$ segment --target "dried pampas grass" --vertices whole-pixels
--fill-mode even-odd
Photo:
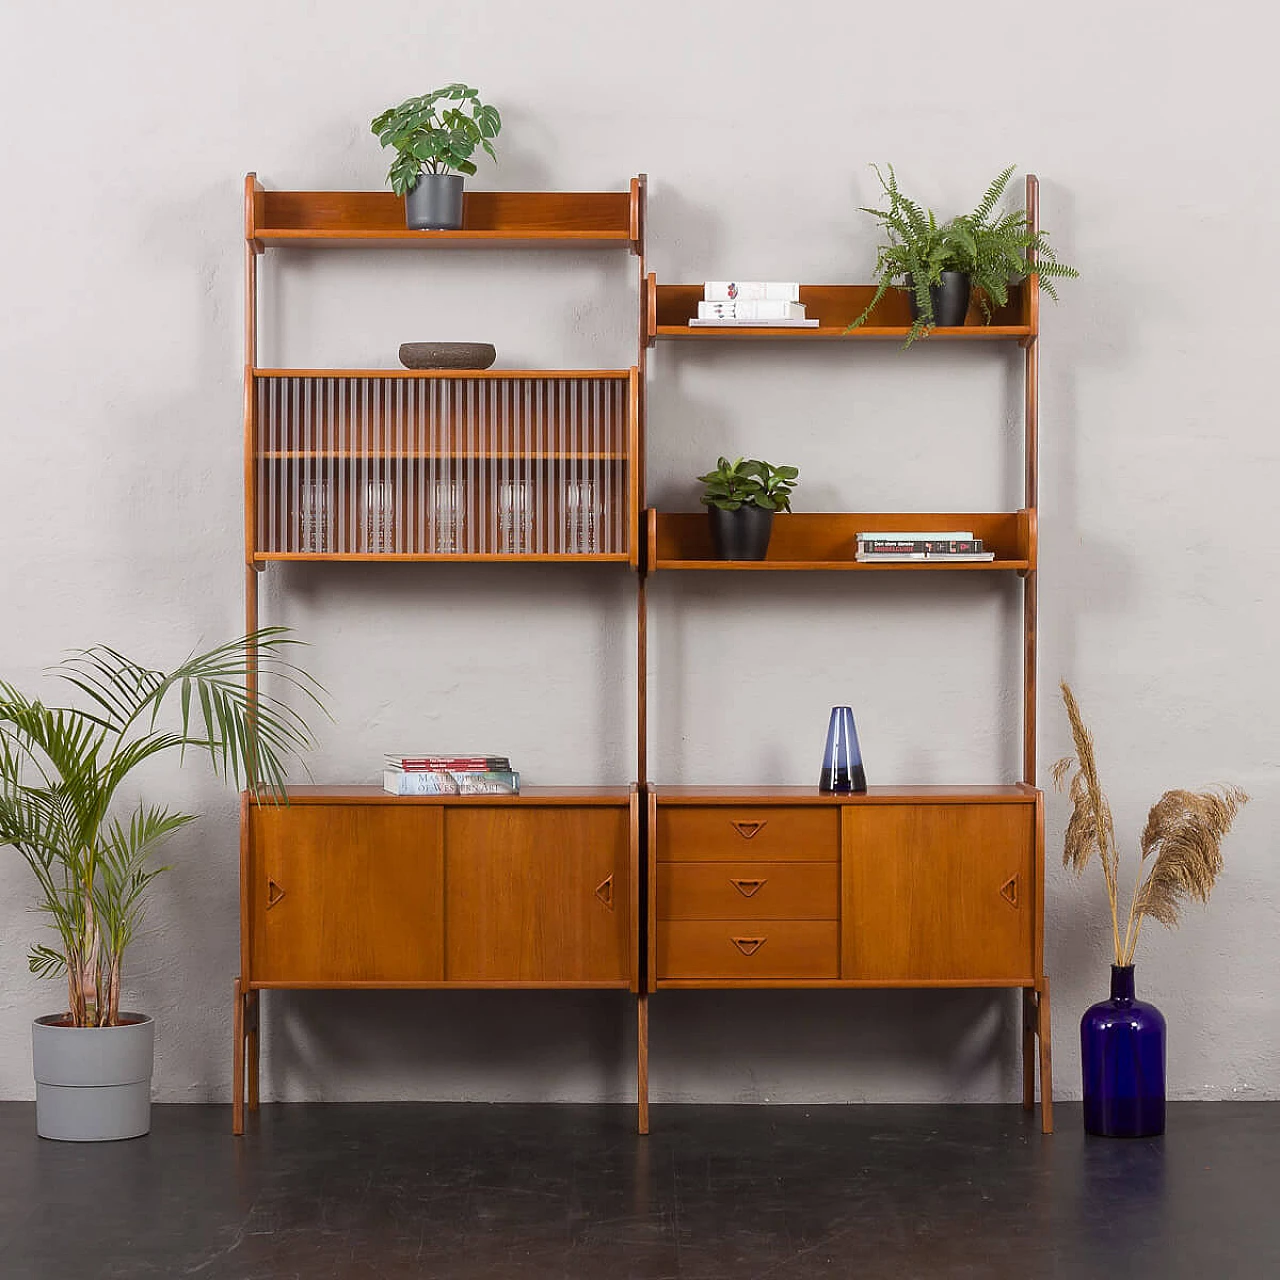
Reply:
[[[1063,864],[1081,874],[1096,851],[1101,862],[1109,900],[1116,965],[1131,965],[1142,922],[1148,916],[1171,928],[1177,925],[1186,899],[1206,902],[1223,864],[1221,845],[1241,807],[1250,798],[1237,786],[1221,786],[1201,792],[1170,790],[1151,809],[1141,837],[1141,863],[1122,938],[1119,923],[1119,859],[1111,813],[1099,779],[1092,740],[1070,686],[1064,681],[1061,686],[1076,752],[1058,761],[1051,770],[1056,786],[1067,789],[1072,805],[1064,842]]]

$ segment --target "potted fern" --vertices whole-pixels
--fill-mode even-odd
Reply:
[[[1052,772],[1057,785],[1068,789],[1072,810],[1065,834],[1063,863],[1080,875],[1096,853],[1106,884],[1114,951],[1110,998],[1086,1010],[1081,1023],[1084,1117],[1085,1131],[1103,1136],[1134,1137],[1162,1134],[1165,1126],[1165,1020],[1157,1008],[1134,997],[1134,954],[1145,919],[1175,928],[1188,899],[1206,902],[1222,867],[1221,845],[1247,795],[1237,786],[1221,786],[1203,791],[1169,790],[1152,807],[1140,839],[1141,858],[1127,911],[1121,910],[1120,860],[1110,808],[1100,782],[1092,740],[1072,691],[1064,681],[1061,686],[1076,752],[1058,761]]]
[[[104,645],[74,653],[52,674],[79,696],[80,706],[49,704],[0,681],[0,844],[14,847],[35,875],[41,912],[57,938],[32,947],[28,966],[37,976],[67,981],[67,1008],[33,1023],[33,1058],[37,1087],[37,1129],[40,1136],[66,1140],[103,1140],[136,1137],[149,1131],[154,1029],[152,1017],[122,1009],[124,955],[141,925],[149,886],[162,869],[151,858],[165,839],[193,820],[193,815],[125,796],[139,768],[158,755],[204,754],[222,777],[283,798],[285,758],[312,742],[304,717],[274,696],[248,694],[251,673],[293,689],[318,704],[318,686],[288,659],[295,642],[280,628],[268,628],[188,658],[168,673],[148,667]]]
[[[478,147],[497,160],[492,142],[502,127],[498,109],[481,103],[477,89],[455,82],[387,109],[371,120],[371,129],[383,145],[396,151],[387,176],[394,192],[406,199],[406,223],[410,229],[460,229],[463,224],[463,175],[473,175],[477,169],[471,158]]]
[[[974,211],[940,222],[935,213],[900,191],[892,164],[887,166],[888,178],[874,165],[887,201],[887,208],[861,208],[877,220],[887,239],[877,248],[877,288],[867,308],[847,327],[852,329],[864,324],[889,289],[900,279],[906,285],[913,322],[905,346],[935,327],[963,326],[974,293],[986,322],[1008,301],[1009,284],[1036,275],[1047,295],[1057,301],[1054,279],[1078,277],[1078,270],[1057,260],[1044,231],[1031,231],[1023,211],[995,212],[1015,168],[1011,165],[994,179]]]
[[[700,500],[708,509],[712,540],[718,558],[728,560],[762,560],[766,557],[775,512],[791,512],[790,496],[798,477],[798,469],[791,466],[774,466],[765,461],[739,458],[732,462],[721,456],[714,470],[697,478],[706,486]]]

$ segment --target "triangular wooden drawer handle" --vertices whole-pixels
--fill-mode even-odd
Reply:
[[[279,903],[285,895],[285,891],[281,887],[274,879],[268,877],[267,882],[267,888],[266,909],[269,910]]]
[[[749,840],[758,834],[767,824],[767,820],[763,821],[731,821],[731,827],[743,838]]]
[[[1015,874],[1006,881],[1000,888],[1000,896],[1013,907],[1017,908],[1019,904],[1018,885],[1018,876]]]
[[[756,953],[767,940],[763,935],[758,937],[734,937],[730,940],[744,956],[750,956]]]
[[[751,898],[761,889],[766,882],[764,878],[757,879],[731,878],[730,882],[744,897]]]
[[[611,874],[595,888],[595,896],[610,910],[614,910],[613,879],[613,875]]]

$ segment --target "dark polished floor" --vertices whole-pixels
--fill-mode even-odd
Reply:
[[[631,1108],[436,1104],[266,1106],[246,1139],[230,1138],[228,1107],[157,1106],[151,1136],[122,1144],[68,1145],[36,1139],[32,1105],[0,1103],[0,1275],[6,1280],[96,1280],[100,1277],[200,1277],[204,1280],[566,1277],[797,1280],[801,1277],[1199,1277],[1280,1277],[1280,1103],[1174,1104],[1165,1138],[1128,1142],[1085,1138],[1077,1105],[1060,1107],[1058,1133],[1047,1139],[1018,1108],[950,1106],[654,1107],[652,1136],[636,1137]]]

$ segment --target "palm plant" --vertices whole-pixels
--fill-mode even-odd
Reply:
[[[914,305],[914,318],[905,346],[927,333],[936,324],[932,289],[941,284],[943,271],[956,271],[968,276],[987,320],[1007,302],[1009,285],[1035,274],[1050,298],[1057,300],[1053,279],[1078,277],[1078,270],[1057,260],[1044,231],[1032,231],[1023,212],[994,213],[1016,168],[1009,165],[989,186],[974,211],[940,222],[934,212],[906,195],[898,186],[893,166],[887,165],[888,178],[873,164],[887,201],[887,208],[860,208],[878,221],[886,239],[877,249],[877,288],[867,308],[847,326],[849,330],[863,325],[896,280],[907,281]]]
[[[1076,752],[1056,762],[1052,772],[1058,788],[1067,787],[1073,806],[1064,841],[1064,864],[1080,875],[1096,851],[1102,868],[1109,901],[1116,966],[1131,966],[1143,920],[1149,917],[1170,928],[1178,925],[1182,907],[1189,898],[1206,902],[1223,864],[1221,845],[1239,809],[1250,798],[1237,786],[1221,786],[1197,793],[1181,789],[1166,791],[1151,809],[1140,840],[1141,859],[1122,934],[1120,922],[1120,862],[1111,811],[1099,779],[1092,737],[1085,725],[1073,691],[1064,681],[1061,686]]]
[[[207,755],[219,775],[277,800],[284,797],[285,759],[313,743],[304,716],[276,697],[253,692],[255,678],[265,676],[294,689],[320,707],[320,687],[287,657],[297,642],[275,626],[192,656],[169,673],[149,668],[108,647],[98,646],[72,654],[53,674],[83,694],[87,707],[52,706],[0,681],[0,843],[15,846],[35,875],[41,896],[39,906],[58,936],[59,946],[36,943],[29,955],[30,970],[41,977],[67,976],[69,1022],[76,1027],[118,1026],[123,956],[141,921],[147,889],[163,868],[149,862],[156,847],[195,816],[139,801],[128,816],[121,816],[116,801],[121,788],[139,766],[156,755],[193,750]],[[177,700],[176,728],[163,728],[160,714]]]

